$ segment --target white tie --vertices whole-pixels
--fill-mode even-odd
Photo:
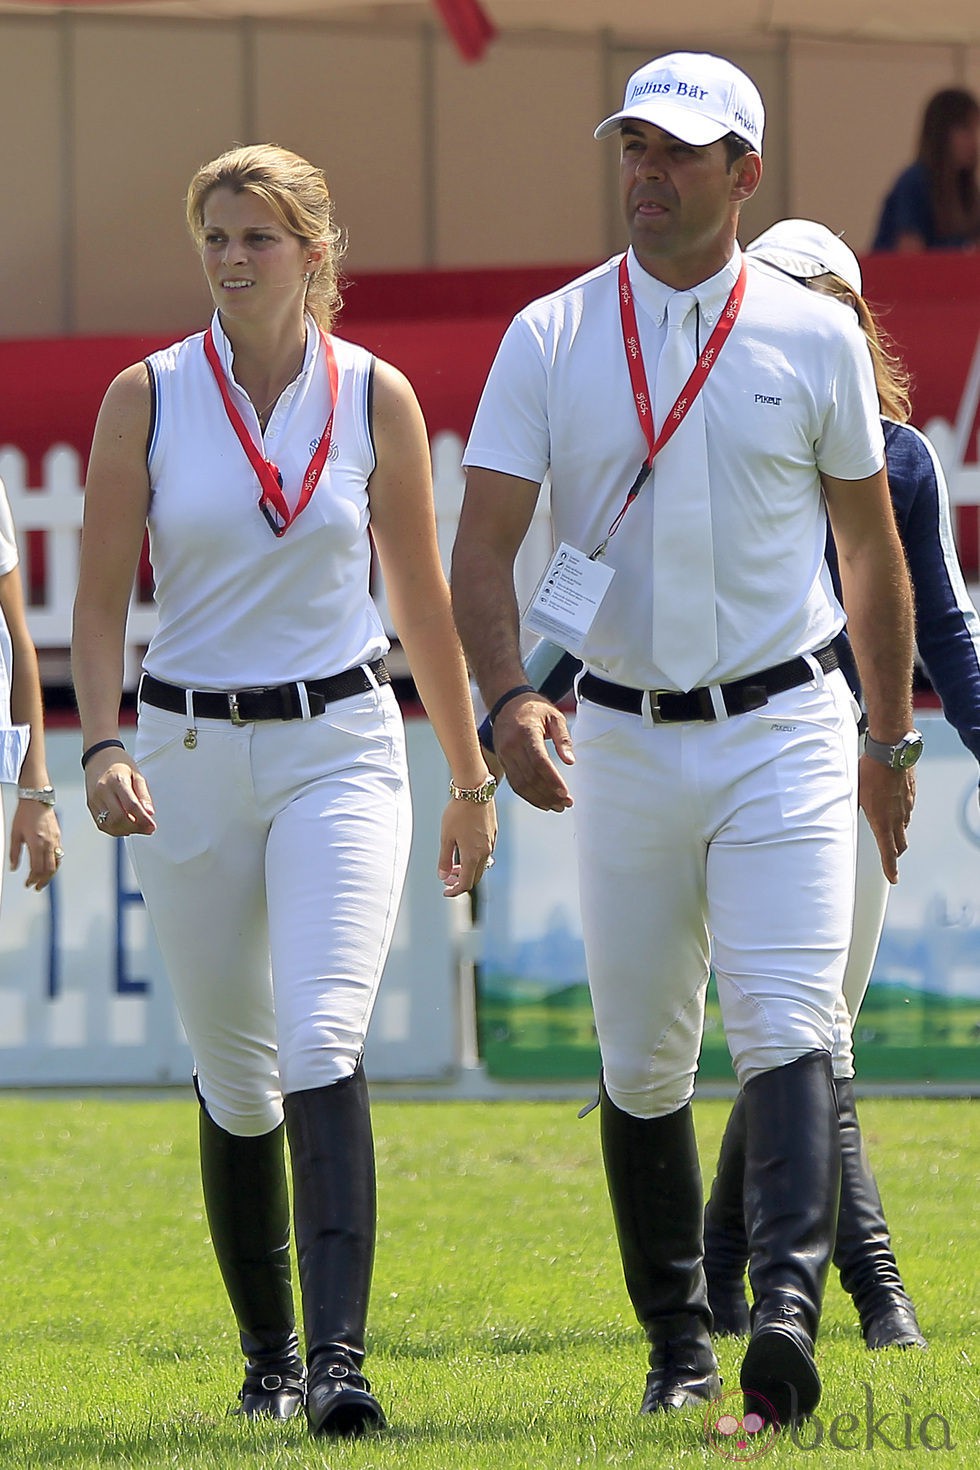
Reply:
[[[697,395],[675,433],[654,460],[652,577],[653,581],[652,661],[682,690],[694,689],[718,660],[714,571],[706,436],[702,396]],[[669,297],[667,313],[668,330],[657,371],[655,394],[655,421],[658,431],[676,402],[697,360],[689,316],[697,301],[692,292],[678,292]]]

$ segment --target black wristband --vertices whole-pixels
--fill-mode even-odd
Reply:
[[[84,751],[81,757],[81,766],[84,771],[90,759],[97,753],[107,748],[116,747],[122,749],[126,749],[123,740],[113,738],[94,743]]]
[[[521,684],[506,691],[494,704],[487,717],[490,723],[491,727],[502,708],[512,699],[526,693],[533,693],[537,692],[531,684]]]

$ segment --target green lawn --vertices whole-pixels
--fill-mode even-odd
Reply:
[[[142,1100],[94,1095],[66,1099],[0,1094],[3,1318],[0,1336],[1,1470],[119,1466],[212,1470],[294,1467],[371,1470],[572,1470],[576,1468],[730,1464],[696,1412],[652,1420],[636,1415],[645,1370],[644,1345],[626,1299],[611,1233],[598,1150],[596,1113],[579,1122],[574,1102],[430,1103],[376,1101],[380,1227],[367,1371],[392,1423],[388,1435],[362,1443],[313,1443],[298,1420],[284,1426],[245,1424],[226,1415],[241,1381],[237,1342],[208,1243],[197,1172],[195,1107],[188,1094]],[[820,1352],[825,1387],[818,1417],[797,1442],[785,1437],[764,1457],[768,1465],[980,1467],[977,1193],[980,1115],[972,1101],[873,1100],[861,1109],[901,1263],[932,1347],[927,1354],[867,1353],[851,1307],[835,1280],[829,1289]],[[728,1105],[709,1101],[696,1107],[704,1161],[713,1161]],[[739,1346],[724,1343],[719,1351],[727,1389],[737,1386]]]

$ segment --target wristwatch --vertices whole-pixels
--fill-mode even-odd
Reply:
[[[459,788],[452,779],[449,786],[451,799],[473,802],[480,804],[487,804],[493,799],[498,783],[491,774],[486,779],[478,788]]]
[[[876,741],[866,734],[864,747],[865,753],[877,761],[895,770],[906,769],[915,765],[923,752],[923,738],[920,732],[914,729],[906,733],[896,744]]]

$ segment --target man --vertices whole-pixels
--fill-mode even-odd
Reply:
[[[910,771],[912,632],[909,588],[889,502],[873,373],[861,330],[836,305],[762,272],[744,273],[736,239],[739,210],[760,184],[764,106],[751,80],[724,59],[678,52],[649,63],[630,78],[623,108],[595,131],[621,137],[620,187],[631,250],[518,314],[492,367],[466,452],[467,488],[453,560],[454,607],[463,642],[492,719],[496,753],[514,790],[537,807],[563,813],[574,800],[547,744],[573,777],[583,931],[603,1069],[600,1103],[604,1161],[628,1290],[652,1348],[641,1412],[679,1409],[719,1393],[703,1272],[700,1174],[690,1107],[702,1028],[710,927],[725,1028],[746,1106],[746,1196],[755,1320],[740,1375],[747,1405],[783,1424],[812,1412],[821,1392],[813,1351],[836,1217],[840,1152],[830,1061],[833,1016],[848,944],[853,888],[856,771],[855,706],[828,646],[845,621],[824,565],[825,505],[829,508],[873,739],[896,751],[893,765],[862,758],[862,797],[888,878],[895,882],[914,793]],[[531,687],[521,661],[512,565],[547,473],[557,551],[526,622],[582,657],[575,753],[562,714]]]

